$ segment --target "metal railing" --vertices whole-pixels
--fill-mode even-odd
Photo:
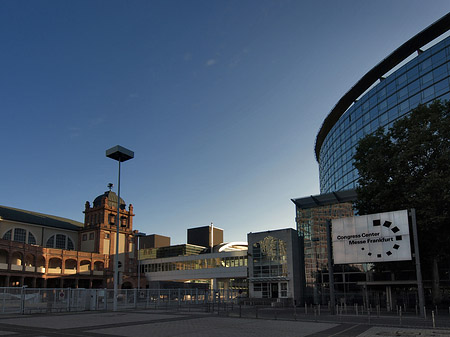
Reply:
[[[17,313],[25,314],[38,313],[67,312],[92,311],[113,311],[114,289],[51,288],[4,287],[0,289],[0,314]],[[125,310],[145,308],[159,308],[170,309],[184,307],[191,309],[205,307],[204,305],[230,303],[234,302],[240,297],[245,296],[237,290],[228,289],[222,290],[186,289],[139,289],[123,289],[118,291],[117,310]]]

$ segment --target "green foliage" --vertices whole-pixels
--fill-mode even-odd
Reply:
[[[450,102],[444,102],[436,101],[429,106],[421,105],[414,109],[409,116],[399,120],[387,131],[380,129],[376,132],[361,139],[357,147],[354,158],[360,177],[357,190],[358,200],[355,206],[360,215],[374,213],[414,208],[416,209],[421,256],[430,262],[434,258],[450,257]]]

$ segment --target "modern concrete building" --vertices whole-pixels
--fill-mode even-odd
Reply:
[[[294,301],[299,304],[303,301],[303,293],[304,289],[303,282],[304,278],[303,269],[303,247],[296,230],[289,228],[287,229],[277,230],[248,234],[249,259],[248,263],[249,283],[249,298],[257,298],[275,300],[279,302],[285,302]]]
[[[443,35],[450,29],[450,13],[443,17],[407,41],[364,75],[337,103],[325,119],[317,135],[315,147],[315,153],[319,166],[321,194],[344,190],[354,189],[357,185],[358,173],[353,164],[353,157],[357,143],[364,136],[375,131],[380,127],[388,128],[398,119],[407,115],[419,104],[427,104],[436,99],[446,100],[450,99],[450,36],[424,50],[421,48]],[[415,57],[410,59],[415,52]]]
[[[189,244],[206,247],[210,247],[218,245],[223,242],[223,229],[216,227],[212,224],[209,226],[205,226],[187,229],[187,243]]]
[[[170,246],[170,237],[154,234],[150,234],[152,235],[148,235],[140,237],[139,244],[140,245],[139,249],[153,248],[157,248]]]

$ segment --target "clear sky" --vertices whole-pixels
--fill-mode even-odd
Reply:
[[[318,167],[314,157],[314,141],[322,121],[341,96],[366,72],[404,42],[449,11],[450,1],[397,0],[381,1],[279,1],[248,0],[96,1],[16,1],[2,0],[0,5],[0,138],[2,153],[0,164],[0,204],[83,221],[84,203],[105,192],[110,181],[117,186],[117,162],[105,157],[105,150],[118,144],[135,151],[135,159],[123,164],[121,196],[135,208],[135,229],[170,236],[174,244],[186,242],[186,228],[213,223],[223,229],[226,242],[246,240],[246,233],[295,226],[295,208],[290,199],[319,193]]]

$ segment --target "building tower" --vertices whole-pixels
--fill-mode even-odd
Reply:
[[[132,285],[130,284],[124,285],[124,277],[127,278],[127,275],[136,272],[134,254],[135,250],[134,248],[135,242],[133,232],[133,206],[130,204],[127,211],[125,202],[121,197],[120,202],[120,216],[117,215],[117,194],[110,190],[95,198],[92,207],[87,200],[84,211],[85,215],[84,228],[80,231],[79,250],[88,252],[104,254],[109,256],[109,266],[105,266],[112,274],[114,263],[114,258],[116,243],[116,221],[120,221],[119,242],[119,283],[123,287]],[[108,277],[108,285],[112,284],[112,277]]]

